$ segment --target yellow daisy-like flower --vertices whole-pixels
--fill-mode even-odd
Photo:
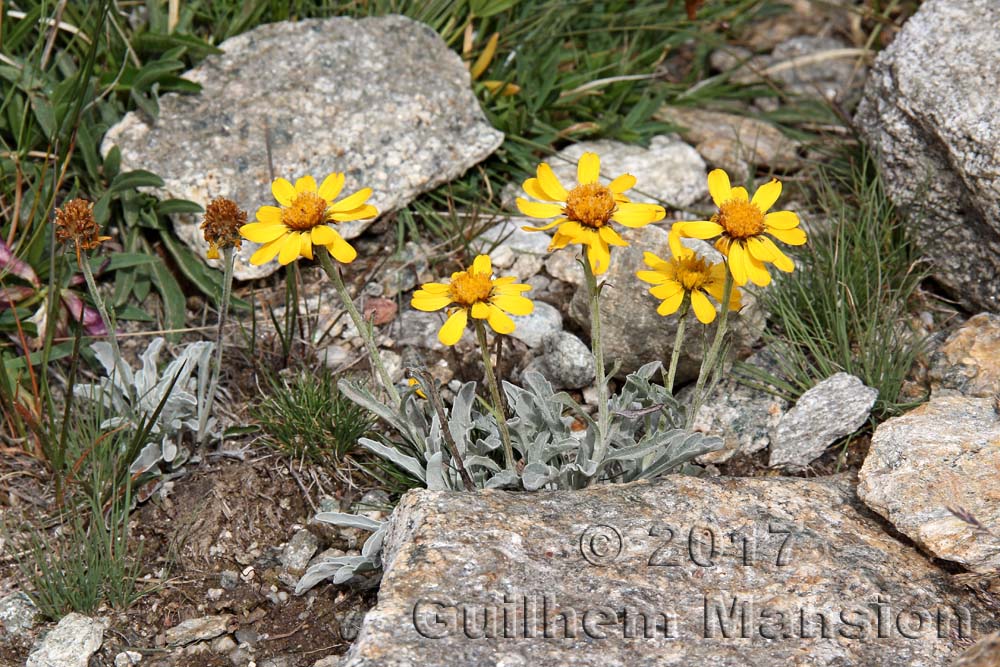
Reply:
[[[325,246],[337,261],[348,264],[357,257],[356,250],[329,224],[375,217],[379,214],[375,207],[366,203],[372,193],[371,188],[364,188],[336,202],[344,184],[344,173],[334,173],[326,177],[318,188],[314,177],[308,176],[297,179],[294,185],[284,178],[276,178],[272,184],[272,193],[280,206],[262,206],[257,210],[256,221],[240,227],[240,234],[248,240],[263,244],[249,259],[253,265],[262,265],[277,257],[281,265],[286,265],[300,257],[313,259],[313,246]]]
[[[724,262],[711,264],[688,248],[672,248],[673,258],[667,261],[650,252],[644,252],[644,263],[652,269],[638,271],[636,275],[641,280],[654,286],[648,292],[662,301],[657,310],[658,315],[665,316],[675,313],[688,295],[697,319],[704,324],[711,324],[716,316],[716,308],[709,300],[707,295],[711,295],[719,303],[723,303],[726,269]],[[730,310],[738,310],[741,306],[740,290],[734,290],[730,300]]]
[[[718,238],[714,246],[727,257],[735,284],[742,286],[749,281],[761,287],[769,284],[771,278],[765,264],[769,262],[785,273],[793,271],[794,264],[765,233],[789,245],[803,245],[807,237],[799,225],[801,220],[791,211],[768,212],[780,195],[782,188],[781,183],[775,179],[761,186],[750,199],[746,188],[732,187],[727,173],[719,168],[708,174],[708,188],[714,202],[720,211],[708,221],[677,222],[673,227],[680,236],[702,239]]]
[[[635,177],[628,174],[620,175],[605,186],[599,182],[600,160],[598,154],[587,152],[580,157],[577,169],[578,184],[571,190],[565,189],[547,163],[542,163],[537,167],[536,177],[527,179],[523,185],[525,192],[540,202],[520,198],[516,200],[519,211],[530,217],[544,219],[556,217],[554,221],[541,227],[522,227],[527,231],[543,231],[559,225],[548,250],[560,249],[569,244],[581,244],[587,248],[586,256],[595,275],[607,272],[610,261],[610,246],[624,246],[628,245],[610,225],[612,221],[629,228],[638,228],[665,218],[663,206],[631,202],[623,193],[635,185]]]
[[[500,334],[509,334],[515,330],[515,324],[508,314],[519,315],[529,315],[535,307],[532,301],[520,294],[531,289],[530,285],[515,283],[515,277],[494,278],[490,258],[486,255],[479,255],[475,259],[471,268],[453,273],[449,283],[425,283],[414,293],[411,304],[418,310],[430,312],[448,308],[448,318],[438,333],[439,342],[449,346],[456,344],[464,331],[470,314],[474,319],[485,320],[493,330]]]

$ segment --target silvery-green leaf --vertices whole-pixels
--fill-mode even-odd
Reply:
[[[474,455],[462,459],[467,470],[471,470],[477,467],[481,467],[495,473],[501,470],[500,466],[493,460],[488,457],[479,455]]]
[[[383,526],[383,522],[376,521],[364,516],[346,513],[332,512],[320,512],[313,517],[317,521],[327,523],[334,525],[355,528],[372,531],[377,531]]]
[[[350,566],[344,566],[335,574],[332,580],[332,584],[338,585],[350,580],[355,574],[357,568]]]
[[[134,475],[144,472],[152,468],[160,461],[162,448],[160,442],[152,442],[143,448],[130,467],[130,473]]]
[[[448,490],[448,486],[445,480],[443,470],[443,453],[439,451],[429,457],[427,461],[426,474],[426,480],[427,488],[431,490]]]
[[[386,524],[383,524],[380,528],[371,535],[364,543],[361,551],[361,555],[368,558],[373,558],[381,552],[386,530]]]
[[[135,376],[135,387],[136,395],[142,397],[148,395],[149,393],[157,383],[158,378],[157,365],[159,354],[166,340],[160,336],[152,339],[147,347],[140,356],[141,363],[141,367],[139,371]]]
[[[515,471],[507,470],[503,470],[490,478],[486,483],[484,488],[490,489],[511,488],[515,489],[520,487],[520,479]]]
[[[161,452],[162,451],[161,455],[164,461],[168,463],[172,462],[176,457],[178,450],[177,445],[171,440],[168,438],[163,441]]]
[[[351,563],[364,560],[362,557],[341,557],[337,558],[326,559],[317,563],[308,569],[303,575],[298,582],[295,589],[295,595],[301,595],[325,580],[336,575],[345,566],[350,567],[350,565],[345,565],[345,560],[352,559]]]
[[[545,486],[554,476],[558,474],[558,470],[541,463],[532,463],[525,466],[521,476],[524,488],[529,491],[535,491]]]
[[[368,438],[360,438],[358,443],[378,455],[389,460],[422,481],[426,482],[426,474],[424,468],[417,459],[402,453],[393,447],[389,447]]]

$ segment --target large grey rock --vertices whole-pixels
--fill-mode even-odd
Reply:
[[[867,457],[859,474],[858,495],[865,503],[888,520],[902,533],[937,557],[959,563],[971,570],[981,572],[1000,570],[1000,441],[1000,421],[993,398],[939,397],[902,416],[886,421],[876,429]],[[968,514],[984,526],[983,531],[954,515],[949,508]]]
[[[966,651],[953,663],[951,667],[997,667],[1000,663],[1000,630],[981,639]]]
[[[120,146],[123,169],[150,169],[165,179],[165,186],[155,191],[158,196],[190,199],[204,205],[217,194],[234,199],[252,215],[261,204],[272,204],[267,147],[269,142],[275,175],[290,178],[311,174],[320,179],[333,171],[346,173],[345,194],[365,186],[374,189],[371,201],[383,214],[403,206],[419,194],[456,177],[497,149],[504,136],[488,124],[470,87],[468,71],[458,55],[429,27],[400,16],[358,19],[340,18],[266,24],[221,43],[222,55],[209,57],[185,76],[203,87],[198,95],[162,95],[158,120],[150,126],[138,113],[130,113],[107,133],[102,149]],[[204,256],[205,245],[193,215],[175,217],[175,229],[180,238]],[[246,261],[257,245],[245,242],[236,266],[237,279],[261,277],[277,270],[277,262],[254,268]],[[337,226],[345,238],[357,236],[372,221],[360,221]]]
[[[589,385],[594,382],[595,376],[594,357],[589,347],[573,334],[565,331],[557,331],[549,334],[543,338],[543,354],[540,358],[543,375],[559,388],[578,389]]]
[[[744,479],[671,476],[654,484],[604,485],[581,491],[520,494],[495,491],[468,493],[410,491],[399,503],[387,535],[385,569],[377,606],[368,613],[344,666],[478,665],[607,667],[704,665],[740,667],[847,665],[936,667],[999,625],[981,602],[952,585],[949,576],[912,547],[890,537],[853,497],[852,480],[841,476],[822,481],[784,478]],[[828,638],[819,636],[824,622]]]
[[[81,614],[72,612],[60,620],[58,624],[42,638],[25,663],[26,667],[87,667],[91,655],[101,647],[106,624],[103,620],[90,618]]]
[[[782,466],[793,469],[804,468],[821,455],[830,444],[857,431],[867,420],[878,395],[877,390],[867,387],[859,378],[842,372],[838,372],[802,394],[793,408],[786,413],[775,428],[771,437],[771,450],[769,462],[770,467]]]
[[[13,635],[22,634],[36,625],[40,611],[27,595],[22,592],[15,592],[0,599],[0,625],[6,633]]]
[[[926,0],[876,61],[855,119],[856,125],[874,148],[882,170],[889,196],[905,215],[915,239],[922,245],[934,274],[962,305],[1000,312],[1000,222],[1000,97],[995,93],[1000,87],[1000,4],[993,0]]]
[[[640,229],[625,229],[620,235],[631,245],[612,248],[610,268],[601,278],[608,284],[602,292],[601,307],[602,339],[606,363],[610,366],[618,359],[621,363],[620,374],[628,373],[653,360],[669,361],[677,328],[678,315],[662,317],[655,311],[661,302],[648,293],[649,285],[636,278],[636,271],[649,268],[643,263],[643,253],[649,251],[664,259],[670,258],[667,228],[649,225]],[[734,335],[733,353],[745,352],[760,338],[765,324],[763,315],[753,295],[744,291],[742,311],[729,313],[730,330]],[[700,337],[706,328],[690,313],[676,377],[676,387],[697,377],[702,351]],[[590,332],[590,312],[587,286],[580,286],[570,303],[568,316],[584,331]],[[685,244],[713,262],[721,261],[722,256],[707,243],[693,239],[684,239]],[[714,334],[717,322],[707,327],[708,341]],[[579,246],[570,246],[560,252],[574,254]]]
[[[692,425],[693,430],[723,437],[724,448],[704,455],[697,460],[701,463],[724,463],[737,454],[752,454],[768,447],[771,443],[772,431],[778,424],[789,407],[788,401],[770,392],[755,387],[735,377],[729,377],[720,382],[699,408]],[[779,370],[776,360],[768,348],[763,348],[744,361],[747,365],[774,374]]]
[[[991,397],[1000,394],[1000,315],[981,313],[971,318],[950,335],[931,356],[928,374],[933,396],[960,395],[980,397]]]

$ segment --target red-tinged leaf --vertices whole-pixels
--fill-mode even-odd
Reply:
[[[0,275],[10,273],[38,287],[41,283],[37,275],[29,264],[17,258],[7,244],[0,240]]]

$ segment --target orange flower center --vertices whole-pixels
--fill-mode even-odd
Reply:
[[[595,183],[579,185],[568,193],[564,213],[568,219],[575,221],[592,228],[599,228],[607,223],[616,210],[616,204],[613,193],[608,187]]]
[[[450,282],[450,293],[453,301],[464,307],[470,307],[478,302],[487,300],[491,294],[493,286],[490,275],[475,273],[470,270],[457,273]]]
[[[696,255],[692,254],[680,259],[674,259],[673,263],[676,274],[676,280],[681,283],[684,289],[689,292],[702,288],[710,281],[710,265],[706,260]]]
[[[328,207],[328,202],[312,192],[305,192],[297,195],[290,206],[283,208],[281,214],[281,221],[288,228],[295,231],[307,231],[320,224],[324,223],[326,211]]]
[[[764,214],[757,205],[752,202],[734,199],[724,203],[719,212],[712,220],[723,226],[726,236],[736,239],[745,239],[762,234],[765,230],[765,223]]]

